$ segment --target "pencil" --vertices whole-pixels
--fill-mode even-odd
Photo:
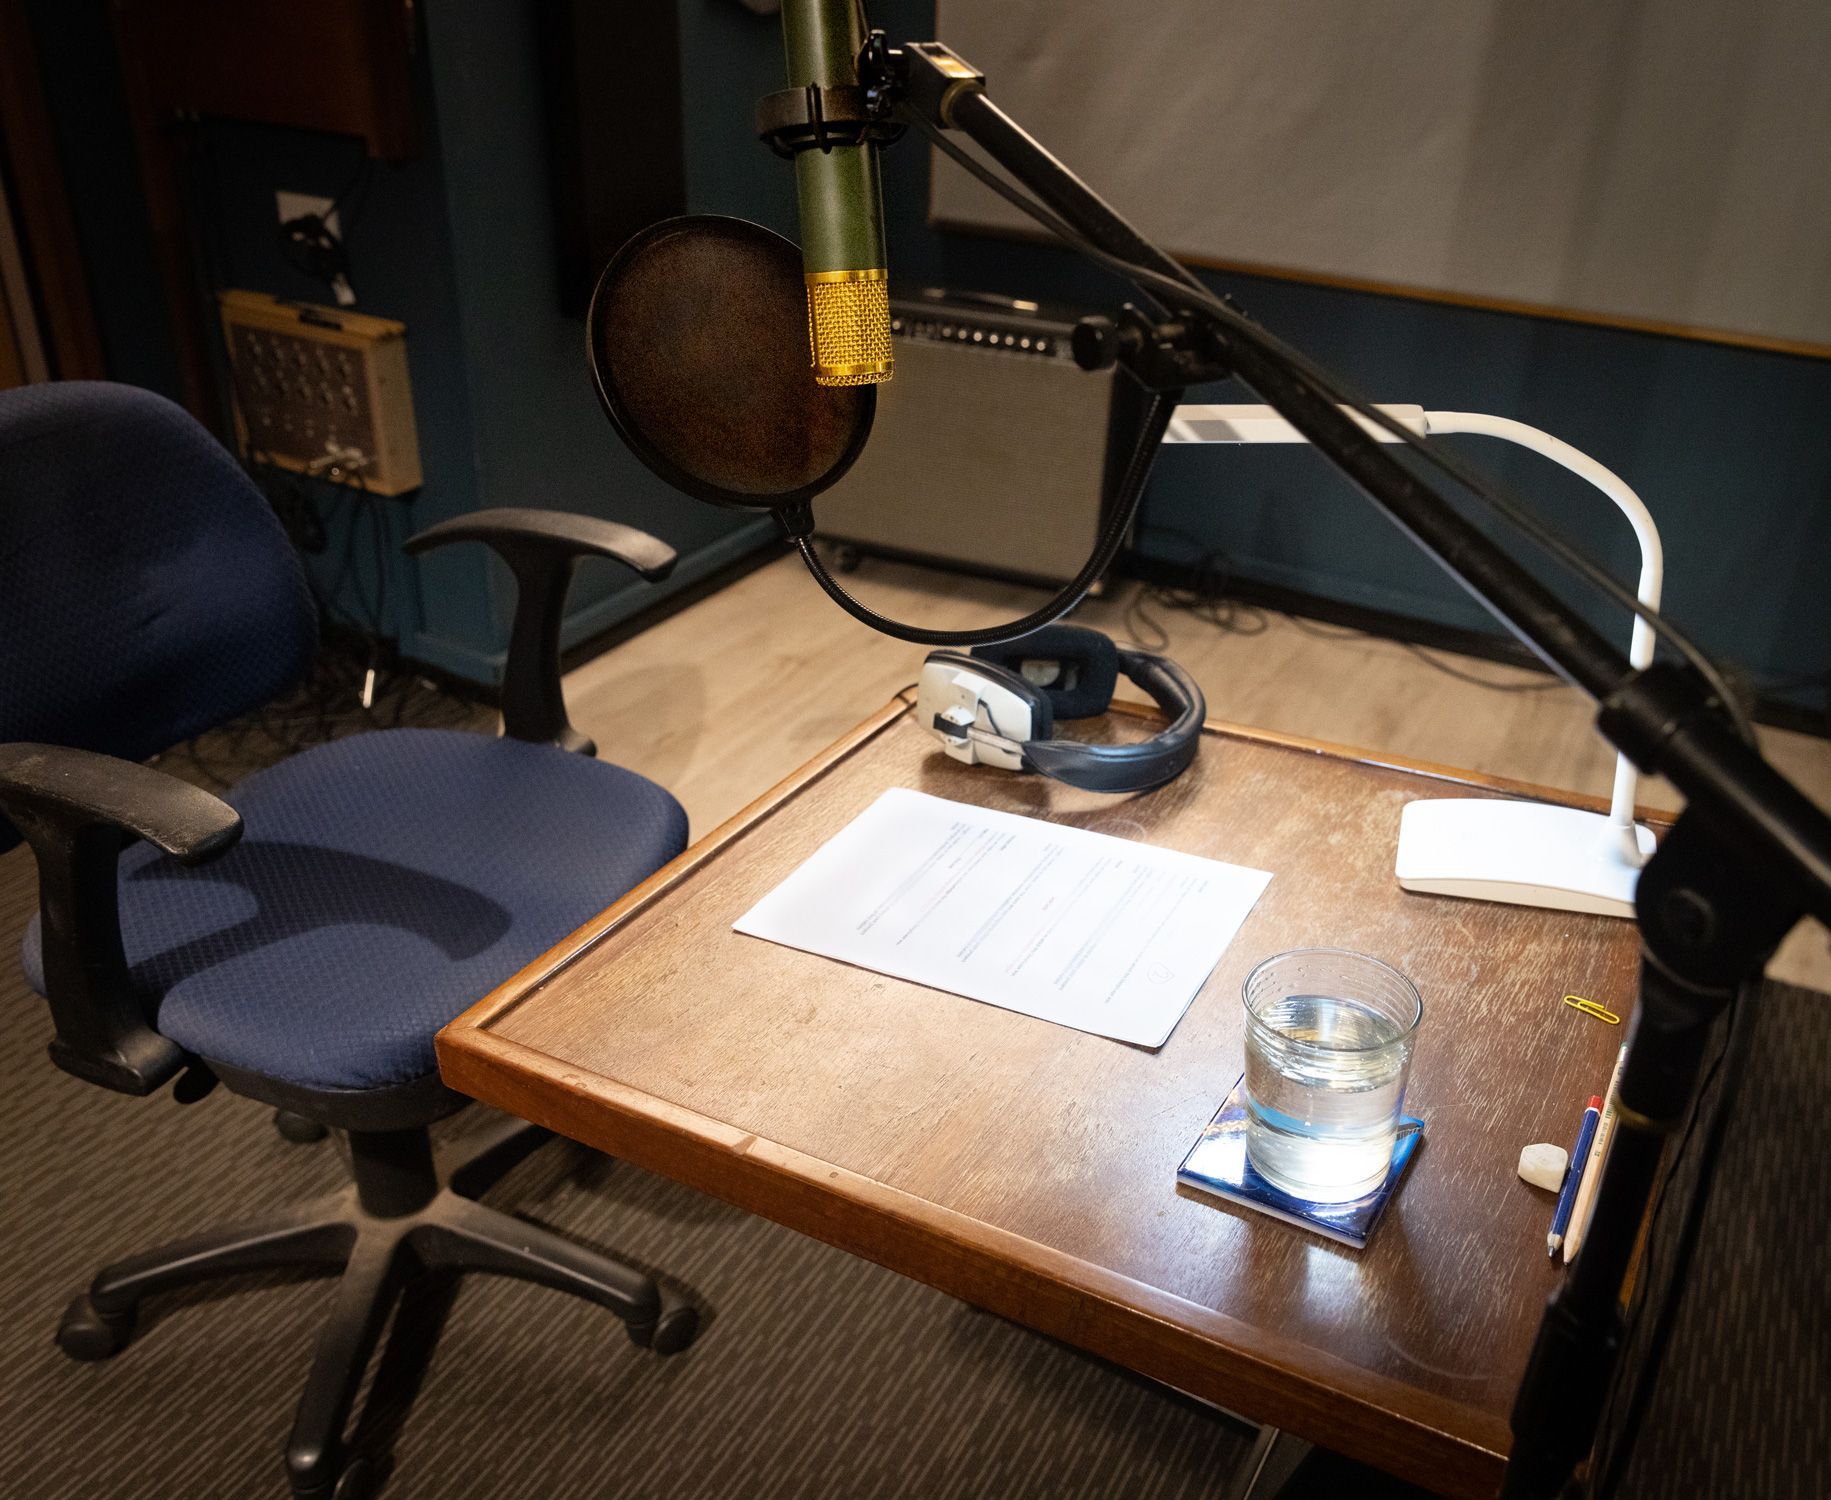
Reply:
[[[1553,1224],[1547,1237],[1548,1255],[1556,1257],[1568,1228],[1577,1191],[1589,1154],[1599,1120],[1603,1100],[1598,1096],[1591,1096],[1583,1116],[1578,1136],[1571,1152],[1570,1161],[1554,1214]]]
[[[1576,1256],[1585,1235],[1593,1209],[1601,1172],[1607,1156],[1617,1120],[1617,1093],[1627,1050],[1625,1042],[1621,1048],[1607,1088],[1604,1108],[1595,1133],[1573,1205],[1571,1219],[1563,1241],[1563,1260],[1567,1264]]]

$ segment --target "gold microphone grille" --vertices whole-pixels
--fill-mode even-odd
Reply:
[[[806,274],[811,358],[816,383],[823,386],[850,386],[882,382],[891,378],[893,367],[887,276],[884,270],[813,273]]]

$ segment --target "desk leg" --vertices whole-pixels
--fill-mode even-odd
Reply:
[[[1224,1500],[1275,1500],[1299,1465],[1311,1450],[1311,1445],[1272,1426],[1261,1426],[1252,1447],[1233,1473]]]

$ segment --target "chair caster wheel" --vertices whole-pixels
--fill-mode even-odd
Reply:
[[[96,1309],[89,1295],[85,1293],[74,1298],[65,1310],[56,1335],[57,1346],[70,1358],[86,1362],[99,1361],[113,1356],[126,1346],[132,1334],[135,1318],[132,1310],[118,1314],[105,1314]]]
[[[301,1114],[282,1109],[274,1111],[273,1120],[275,1128],[283,1138],[296,1144],[308,1144],[323,1140],[329,1134],[326,1126]]]
[[[686,1349],[694,1340],[698,1332],[699,1318],[697,1309],[685,1303],[674,1303],[665,1307],[646,1339],[641,1341],[659,1355],[673,1354]]]
[[[342,1469],[335,1481],[328,1486],[316,1485],[306,1489],[298,1489],[296,1478],[292,1492],[293,1500],[368,1500],[377,1493],[385,1476],[385,1469],[367,1457],[358,1456],[350,1459]]]
[[[376,1465],[366,1458],[359,1457],[352,1460],[344,1469],[332,1491],[332,1500],[367,1500],[374,1495],[379,1487],[381,1475]]]

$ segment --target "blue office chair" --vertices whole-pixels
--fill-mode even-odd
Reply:
[[[639,1271],[473,1200],[545,1137],[517,1120],[471,1135],[461,1158],[436,1161],[427,1126],[466,1103],[439,1082],[432,1038],[443,1024],[681,851],[688,831],[679,803],[645,778],[592,758],[593,747],[567,724],[559,686],[558,630],[566,584],[580,555],[611,556],[651,580],[668,574],[675,554],[647,534],[593,519],[522,510],[483,512],[421,532],[408,550],[480,539],[506,557],[520,588],[504,687],[504,737],[405,728],[329,742],[248,777],[225,800],[138,762],[268,701],[304,674],[315,644],[316,614],[296,557],[266,503],[228,453],[176,405],[128,386],[69,382],[0,393],[0,812],[34,848],[41,908],[24,941],[24,967],[54,1020],[53,1062],[90,1083],[141,1096],[169,1084],[188,1103],[216,1084],[345,1134],[352,1185],[264,1222],[210,1233],[108,1266],[66,1312],[57,1341],[75,1359],[101,1359],[123,1348],[146,1295],[211,1277],[275,1266],[333,1267],[342,1273],[286,1450],[295,1495],[353,1500],[379,1479],[374,1459],[345,1452],[344,1435],[359,1383],[406,1278],[422,1268],[477,1270],[522,1277],[598,1302],[619,1317],[636,1343],[672,1353],[692,1339],[697,1314]]]

